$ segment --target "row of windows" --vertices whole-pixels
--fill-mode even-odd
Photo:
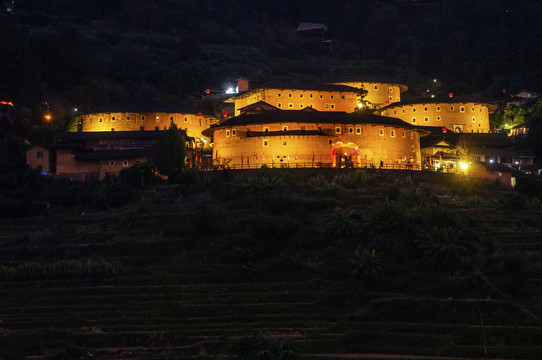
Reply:
[[[463,106],[460,107],[460,112],[464,113],[465,111],[465,107]],[[436,111],[441,111],[441,106],[437,106],[436,109]],[[454,111],[455,109],[455,107],[454,106],[450,106],[450,111]],[[416,113],[417,108],[412,108],[412,113]],[[471,112],[475,112],[475,108],[473,106],[471,109]],[[402,109],[402,113],[405,114],[407,110],[403,109]],[[424,111],[427,112],[428,110],[427,106],[426,108],[425,106]],[[395,109],[394,114],[397,114],[397,110],[396,111]],[[482,112],[482,108],[480,108],[479,111]],[[391,96],[390,99],[391,101]]]
[[[363,132],[361,127],[349,127],[347,130],[348,134],[355,134],[359,135]],[[236,136],[236,129],[227,129],[226,132],[226,137],[235,136]],[[341,134],[342,132],[342,127],[338,126],[334,128],[336,134]],[[391,137],[395,137],[395,130],[390,130],[390,135]],[[266,132],[265,133],[269,132],[269,127],[263,127],[263,132]],[[288,131],[288,126],[283,126],[281,131]],[[379,133],[382,137],[384,134],[384,130],[380,128]],[[405,131],[402,131],[402,137],[406,137],[406,135]],[[304,125],[301,129],[301,130],[305,130],[305,129]],[[415,122],[415,118],[414,117],[413,122]]]
[[[325,109],[335,109],[335,104],[327,104],[326,102],[325,107]],[[288,103],[288,107],[289,109],[293,109],[294,108],[294,104],[292,103]],[[300,109],[304,109],[305,107],[306,106],[302,103],[298,105]],[[277,103],[277,108],[282,108],[282,103],[280,102]],[[313,108],[314,106],[314,104],[308,104],[308,107]]]
[[[417,123],[417,118],[415,117],[412,118],[412,123]],[[442,119],[441,116],[436,116],[436,120],[439,121],[443,120]],[[428,117],[424,117],[424,122],[429,122],[429,118]],[[476,122],[476,117],[472,117],[472,122]]]
[[[313,93],[309,93],[308,96],[309,99],[313,99],[314,98],[314,94]],[[298,95],[299,97],[299,99],[303,99],[305,95],[305,94],[302,93]],[[329,97],[332,101],[333,100],[335,99],[335,95],[330,94]],[[292,93],[288,93],[287,97],[289,98],[293,98],[293,94]],[[319,99],[324,99],[324,95],[323,94],[319,94]],[[281,98],[282,97],[282,93],[278,93],[277,96],[277,97]],[[340,97],[343,101],[345,99],[345,95],[341,95]]]
[[[125,167],[129,165],[129,162],[127,160],[123,160],[122,163],[123,166]],[[110,166],[115,166],[115,160],[110,160],[109,163]]]
[[[111,117],[111,122],[115,122],[116,121],[116,117],[114,116]],[[99,117],[98,120],[101,124],[103,121],[103,117]],[[156,121],[159,121],[160,119],[159,115],[155,117]],[[143,114],[141,117],[141,120],[145,120],[146,118]],[[130,115],[126,116],[126,120],[130,120]],[[184,117],[184,121],[187,122],[188,122],[188,118],[186,117]],[[174,117],[170,117],[170,121],[174,121]],[[200,122],[201,124],[201,119]]]

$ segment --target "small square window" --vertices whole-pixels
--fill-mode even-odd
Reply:
[[[126,166],[124,167],[128,166],[128,161],[126,160],[123,161],[123,166]]]
[[[43,151],[37,151],[37,158],[43,158]]]
[[[424,111],[427,112],[428,110],[427,106],[426,108],[425,106]]]
[[[465,112],[465,109],[462,105],[460,108],[460,112]]]
[[[474,117],[472,117],[472,122],[475,122],[476,120],[476,118]]]
[[[334,99],[334,95],[330,95],[330,99],[334,100],[332,99]]]
[[[442,120],[441,119],[441,116],[437,116],[436,119],[438,121]]]
[[[314,105],[313,104],[309,104],[309,107],[312,108],[313,108]]]
[[[345,100],[345,96],[343,94],[341,97],[342,100]]]
[[[288,98],[292,98],[293,96],[290,92],[288,95]]]
[[[473,108],[472,106],[471,111],[474,112],[475,110],[474,106]]]
[[[283,94],[279,93],[278,92],[277,97],[281,98],[283,96],[281,95]]]
[[[115,116],[112,116],[111,121],[113,122],[117,121],[116,120]]]
[[[140,126],[140,131],[144,131],[144,129],[145,131],[144,126]]]
[[[304,106],[303,104],[300,104],[299,107],[300,108],[302,109]]]
[[[283,146],[286,146],[287,144],[287,142],[285,140],[283,143]]]
[[[412,108],[412,112],[415,113],[416,112],[416,108]]]
[[[127,120],[130,120],[130,116],[127,116]]]
[[[441,107],[439,106],[437,106],[436,110],[439,111],[441,111]]]
[[[321,93],[319,96],[320,99],[323,99],[323,95]]]
[[[115,128],[111,128],[112,133],[114,130],[115,132]]]
[[[187,117],[185,117],[184,120],[186,123],[188,121]]]
[[[157,126],[156,125],[154,129],[156,130],[159,130],[159,127]]]
[[[293,108],[293,103],[288,103],[288,108]]]
[[[263,142],[263,147],[268,147],[269,145],[269,143],[267,139],[264,139]]]
[[[402,114],[405,114],[405,109],[402,109]]]
[[[99,117],[99,122],[102,123],[103,122],[103,118],[101,117]]]
[[[356,134],[359,134],[357,135],[361,134],[361,128],[357,127],[359,128],[356,128]]]
[[[310,93],[309,96],[310,99],[314,98],[314,94]]]
[[[232,129],[232,134],[231,132],[232,136],[236,136],[236,129]]]
[[[414,116],[412,119],[412,123],[416,123],[416,119]]]
[[[303,99],[304,95],[303,94],[299,94],[299,98],[302,99]]]
[[[390,136],[393,137],[395,137],[395,130],[391,130],[390,132]]]
[[[350,127],[348,130],[349,134],[353,134],[354,133],[354,129]]]
[[[393,88],[390,87],[389,89],[389,93],[393,93]]]
[[[270,132],[269,131],[269,127],[263,127],[263,131],[266,133]]]
[[[388,100],[390,101],[393,101],[393,97],[391,96],[390,95]]]
[[[277,105],[278,108],[282,108],[282,103],[280,102],[278,102]]]
[[[229,137],[230,135],[230,130],[226,130],[226,137]]]
[[[331,104],[330,107],[331,105],[331,109],[335,109],[335,104]]]
[[[454,111],[454,107],[452,105],[450,108],[450,111]]]
[[[325,104],[325,109],[328,109],[329,108],[329,104]]]
[[[384,130],[383,129],[379,129],[379,134],[380,136],[384,136]]]
[[[375,85],[374,88],[374,90],[378,90],[378,85]]]
[[[429,122],[429,118],[428,117],[424,117],[424,122]]]
[[[283,126],[282,129],[284,131],[288,131],[288,126]]]
[[[172,115],[170,118],[170,121],[174,121],[174,117]]]
[[[110,166],[114,166],[115,165],[115,161],[114,160],[110,160],[109,163]]]
[[[331,145],[332,145],[332,140],[328,140],[328,144]]]
[[[402,131],[402,137],[405,138],[406,136],[406,132],[404,131]]]
[[[336,127],[335,129],[335,133],[338,134],[342,133],[341,132],[341,127]]]
[[[145,116],[143,114],[141,117],[141,120],[145,120]]]

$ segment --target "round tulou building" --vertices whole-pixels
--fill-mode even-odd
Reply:
[[[449,129],[457,133],[486,133],[491,130],[489,122],[489,114],[495,109],[492,105],[482,102],[478,99],[456,98],[451,98],[447,99],[431,100],[428,99],[420,101],[404,102],[395,103],[385,107],[380,110],[380,115],[398,118],[412,125],[417,126],[440,127]]]
[[[208,135],[213,135],[213,158],[216,164],[224,163],[233,168],[257,168],[262,166],[303,167],[380,167],[400,169],[421,168],[420,139],[427,132],[398,119],[382,116],[340,112],[321,112],[309,109],[287,111],[281,110],[265,111],[258,113],[245,114],[231,118],[208,129]]]

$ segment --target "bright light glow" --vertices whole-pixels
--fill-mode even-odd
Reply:
[[[226,94],[231,94],[236,93],[235,89],[232,87],[231,87],[226,90]]]
[[[468,164],[464,162],[460,162],[459,164],[461,169],[464,170],[466,170],[468,168]]]
[[[50,119],[51,121],[52,117],[50,114],[46,114],[44,117],[45,119],[49,121]]]
[[[78,108],[73,108],[74,113],[75,112],[78,112]]]
[[[357,107],[360,108],[364,107],[363,106],[362,103],[358,103]]]
[[[491,159],[490,158],[489,163],[493,163],[494,161],[495,160]]]
[[[436,96],[433,94],[431,94],[431,98],[434,98]]]
[[[8,101],[0,101],[0,104],[8,105],[10,106],[14,106],[13,103],[14,102]]]
[[[505,127],[508,127],[510,125],[508,124],[504,124]]]
[[[433,79],[433,82],[437,82],[437,79]]]
[[[518,165],[519,165],[519,161],[516,161],[515,164]]]

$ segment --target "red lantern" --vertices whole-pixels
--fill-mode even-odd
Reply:
[[[502,92],[503,94],[506,93],[507,89],[502,89]]]
[[[447,132],[447,128],[445,127],[443,127],[442,130],[443,133],[446,133]]]
[[[205,92],[206,94],[210,94],[210,89],[206,89]]]
[[[389,100],[386,100],[385,103],[388,104],[389,104]]]
[[[453,93],[449,93],[449,97],[451,98],[455,95]]]
[[[198,114],[198,116],[202,116],[202,112],[198,112],[197,116]]]
[[[228,111],[226,110],[225,109],[222,113],[223,116],[227,116],[228,115]]]

